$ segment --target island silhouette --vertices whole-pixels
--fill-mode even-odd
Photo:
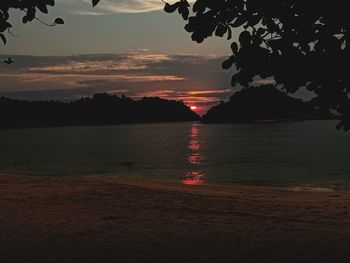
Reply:
[[[0,128],[50,127],[61,126],[100,125],[130,123],[169,122],[197,121],[201,118],[181,101],[162,99],[158,97],[145,97],[139,100],[134,100],[123,95],[120,96],[103,93],[101,94],[95,94],[92,98],[86,97],[71,102],[51,101],[28,101],[3,97],[0,98]]]
[[[284,92],[279,90],[273,85],[264,85],[260,86],[251,86],[238,91],[230,97],[229,101],[220,103],[220,104],[213,107],[202,117],[202,122],[207,123],[232,123],[255,122],[270,122],[296,120],[315,119],[330,119],[335,117],[327,110],[316,107],[312,101],[305,101],[289,96]]]
[[[248,87],[234,93],[227,102],[221,102],[217,105],[212,107],[202,118],[182,101],[163,99],[159,97],[147,97],[137,100],[132,99],[124,95],[118,96],[105,93],[96,94],[91,97],[85,97],[71,102],[53,101],[30,101],[0,97],[0,128],[21,128],[66,126],[119,124],[136,123],[201,121],[205,123],[228,123],[261,122],[292,120],[319,119],[330,119],[335,117],[328,112],[315,107],[312,101],[308,102],[288,96],[285,92],[280,91],[272,85],[257,86]]]

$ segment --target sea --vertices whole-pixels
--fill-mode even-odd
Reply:
[[[196,186],[208,184],[231,184],[235,183],[259,185],[295,187],[295,189],[350,189],[350,132],[339,131],[335,128],[337,120],[314,120],[308,121],[250,124],[204,124],[196,122],[91,126],[0,130],[0,172],[29,175],[62,176],[79,176],[84,175],[113,176],[132,179],[161,180],[176,182],[180,184]]]

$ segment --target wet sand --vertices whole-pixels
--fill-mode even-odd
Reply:
[[[1,174],[0,179],[0,263],[20,262],[31,263],[52,262],[69,263],[89,262],[93,263],[122,262],[255,262],[350,262],[350,194],[343,192],[325,192],[293,191],[286,189],[239,185],[219,185],[185,186],[175,182],[168,182],[125,180],[110,176],[96,176],[56,177],[12,175]]]

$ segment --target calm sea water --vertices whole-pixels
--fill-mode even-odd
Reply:
[[[206,125],[198,123],[181,123],[147,124],[106,126],[51,128],[11,130],[0,130],[0,171],[9,172],[52,175],[113,174],[120,176],[159,179],[177,181],[184,184],[225,183],[240,182],[257,184],[278,185],[317,186],[339,188],[350,188],[350,133],[340,132],[335,129],[336,121],[306,121],[300,122],[265,124],[219,125]]]

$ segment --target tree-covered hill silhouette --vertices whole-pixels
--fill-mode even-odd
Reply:
[[[121,96],[104,94],[96,94],[91,98],[82,98],[78,100],[67,103],[58,101],[27,101],[0,97],[0,128],[48,127],[60,126],[91,125],[98,125],[130,123],[167,122],[190,121],[199,120],[200,117],[181,101],[169,100],[162,99],[158,97],[146,97],[139,100],[134,100],[123,95]]]
[[[319,109],[315,109],[313,102],[308,102],[288,96],[285,92],[280,91],[270,84],[257,87],[253,86],[245,88],[231,96],[228,102],[222,102],[218,105],[213,107],[203,116],[202,121],[205,123],[234,123],[258,121],[298,120],[309,119],[331,118],[332,116],[326,111]]]

